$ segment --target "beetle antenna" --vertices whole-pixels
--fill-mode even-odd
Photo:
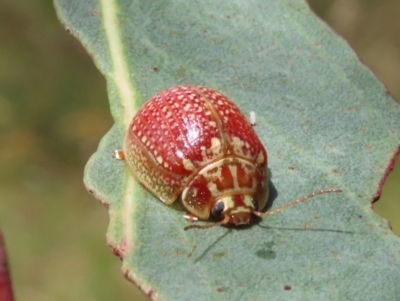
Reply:
[[[229,221],[229,216],[225,216],[225,218],[221,221],[212,224],[202,225],[190,225],[185,227],[184,229],[185,231],[191,229],[207,229],[221,225],[227,224]]]
[[[306,201],[311,198],[315,197],[315,196],[327,193],[337,193],[342,192],[342,190],[333,188],[330,189],[320,190],[313,193],[300,198],[287,204],[281,206],[273,210],[265,212],[261,212],[255,211],[252,213],[259,217],[263,217],[280,212],[293,206]]]

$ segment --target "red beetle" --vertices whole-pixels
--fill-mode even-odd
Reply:
[[[208,220],[211,214],[221,221],[205,226],[192,225],[185,228],[207,228],[223,224],[231,224],[236,225],[249,224],[252,214],[262,217],[268,214],[275,213],[318,194],[338,191],[333,189],[320,191],[266,213],[259,212],[265,207],[268,196],[267,153],[250,123],[235,104],[219,92],[202,86],[176,86],[168,89],[151,98],[138,112],[131,123],[125,137],[123,149],[123,155],[134,177],[162,201],[167,204],[171,204],[177,200],[180,195],[184,207],[189,213],[186,218],[192,220]]]

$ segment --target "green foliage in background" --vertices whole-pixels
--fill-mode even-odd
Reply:
[[[52,2],[44,1],[5,0],[0,2],[0,136],[0,226],[5,237],[16,300],[45,301],[62,301],[81,300],[90,301],[131,300],[135,290],[120,273],[120,264],[105,245],[105,234],[108,218],[104,208],[96,204],[84,188],[82,177],[84,165],[97,146],[100,138],[112,124],[107,101],[105,82],[84,49],[63,28],[56,16]]]

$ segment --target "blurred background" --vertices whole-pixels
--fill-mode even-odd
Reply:
[[[106,83],[81,45],[63,29],[56,17],[52,2],[48,0],[25,1],[21,0],[2,0],[0,4],[0,208],[0,226],[5,236],[10,262],[16,300],[44,301],[83,300],[147,300],[135,287],[125,280],[120,270],[121,263],[107,248],[105,237],[108,221],[107,210],[87,193],[82,183],[82,175],[85,164],[89,157],[96,149],[100,139],[112,125],[106,92]],[[332,1],[310,0],[310,5],[335,31],[345,38],[361,59],[388,88],[395,98],[400,98],[400,0],[338,0]],[[383,197],[375,206],[376,212],[390,220],[395,232],[400,236],[400,162],[384,185]]]

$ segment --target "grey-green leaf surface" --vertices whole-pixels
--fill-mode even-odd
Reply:
[[[111,111],[116,123],[102,140],[97,151],[87,163],[84,181],[89,191],[109,208],[110,220],[107,236],[108,244],[122,260],[124,274],[155,300],[400,300],[400,241],[391,231],[387,223],[371,210],[371,201],[379,195],[382,183],[390,168],[400,144],[400,108],[369,70],[365,68],[345,42],[337,36],[312,14],[305,2],[296,0],[209,1],[55,0],[58,15],[67,29],[82,42],[107,80]],[[124,162],[112,158],[113,151],[121,148],[125,131],[133,115],[144,102],[161,90],[179,84],[204,85],[218,90],[229,96],[247,114],[254,110],[258,116],[256,130],[268,151],[272,194],[270,201],[272,209],[318,189],[333,187],[342,189],[344,193],[322,195],[242,229],[215,228],[207,230],[182,230],[187,224],[179,207],[164,205],[137,183],[129,174]]]

